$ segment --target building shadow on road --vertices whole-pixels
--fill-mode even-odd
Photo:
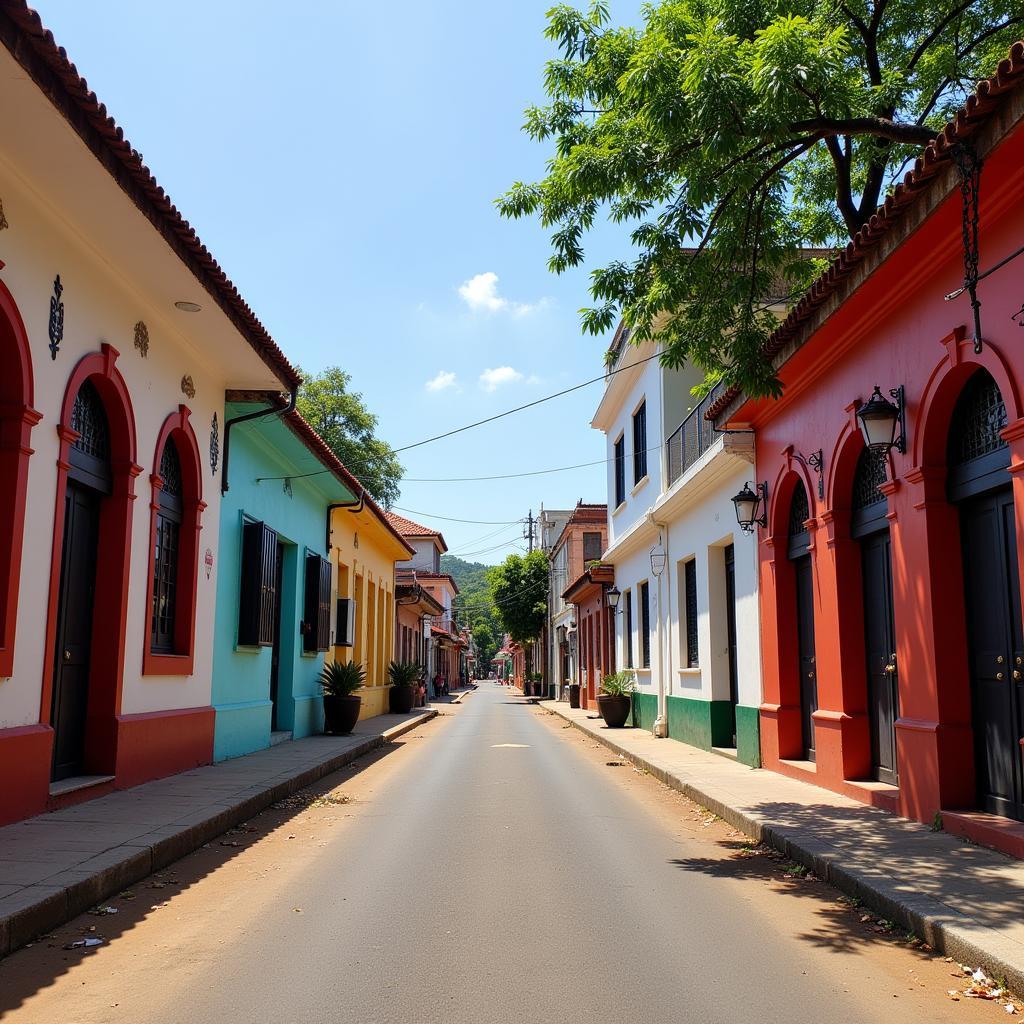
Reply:
[[[139,924],[156,914],[174,914],[175,899],[242,853],[274,834],[287,828],[292,821],[312,807],[334,808],[349,801],[343,797],[343,786],[402,747],[412,735],[382,745],[296,793],[282,799],[239,825],[231,828],[169,866],[148,876],[124,891],[105,900],[96,908],[71,920],[0,960],[0,1019],[5,1019],[34,995],[57,982],[59,978],[74,971],[78,965],[130,933]],[[90,948],[64,949],[68,943],[87,938],[100,938],[103,944]],[[116,914],[96,913],[104,907],[114,907]]]

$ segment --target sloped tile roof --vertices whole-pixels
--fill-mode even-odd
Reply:
[[[1000,62],[994,75],[978,83],[975,90],[955,116],[924,150],[911,169],[866,224],[815,281],[767,341],[764,352],[769,359],[779,354],[817,307],[836,291],[842,281],[871,254],[879,242],[938,174],[945,169],[955,146],[977,134],[990,114],[998,107],[1002,98],[1024,80],[1024,41],[1018,41],[1011,48],[1007,58]],[[704,418],[714,421],[742,392],[738,386],[728,387],[707,410]]]

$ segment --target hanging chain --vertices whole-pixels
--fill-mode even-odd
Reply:
[[[980,313],[981,304],[977,294],[979,274],[979,197],[982,160],[968,144],[958,144],[953,149],[953,156],[961,177],[963,255],[964,263],[964,285],[970,296],[974,320],[974,352],[980,353],[982,346],[982,335]]]

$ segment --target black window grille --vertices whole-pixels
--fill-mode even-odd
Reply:
[[[697,595],[696,562],[694,558],[685,563],[684,573],[686,631],[686,655],[687,667],[693,668],[699,666],[698,622]]]
[[[857,511],[885,501],[885,496],[878,488],[887,481],[887,462],[885,453],[877,452],[865,447],[861,450],[855,471],[852,493],[852,510]]]
[[[634,668],[633,637],[633,612],[632,591],[627,590],[625,597],[625,648],[626,668]]]
[[[328,650],[330,637],[330,625],[332,570],[330,561],[314,553],[307,553],[304,597],[303,636],[303,648],[308,653]]]
[[[625,482],[626,478],[625,455],[625,441],[624,435],[619,437],[614,446],[615,474],[615,502],[616,508],[625,501]]]
[[[646,421],[646,404],[644,401],[633,415],[632,423],[633,443],[633,455],[634,485],[640,482],[647,474],[647,444]]]
[[[273,645],[277,596],[277,533],[263,522],[247,522],[243,528],[242,558],[240,588],[238,644],[242,646],[269,646]]]
[[[958,398],[952,417],[948,447],[948,460],[951,465],[959,465],[1006,447],[1008,443],[1000,436],[1007,423],[1007,415],[1005,405],[997,384],[987,371],[979,370],[969,380]]]
[[[584,562],[587,563],[600,560],[603,552],[602,537],[601,533],[595,532],[584,532],[583,537],[583,550]]]
[[[106,460],[110,459],[110,437],[109,426],[102,400],[95,386],[90,380],[85,380],[77,393],[73,406],[71,427],[79,434],[72,447],[79,451],[98,459]]]
[[[176,632],[181,525],[183,508],[182,499],[182,475],[179,455],[173,438],[169,437],[165,443],[160,463],[161,488],[159,492],[155,542],[151,620],[151,650],[155,653],[174,653],[176,648]]]
[[[806,522],[810,517],[808,498],[806,490],[802,481],[798,481],[790,502],[789,527],[789,536],[793,537],[807,532]]]
[[[643,668],[650,668],[651,660],[651,638],[650,615],[649,586],[648,582],[642,582],[640,586],[641,643],[641,663]]]

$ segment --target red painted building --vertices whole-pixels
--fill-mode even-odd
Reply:
[[[581,707],[596,707],[596,699],[605,676],[615,672],[615,633],[614,610],[607,606],[606,593],[614,584],[614,566],[598,564],[590,567],[571,583],[562,595],[563,599],[574,606],[577,626],[577,681],[580,685]]]
[[[766,523],[758,531],[764,696],[760,714],[764,766],[928,823],[940,811],[945,829],[1024,855],[1024,635],[1019,581],[1024,550],[1024,255],[979,282],[981,336],[976,343],[970,295],[944,300],[964,284],[964,206],[956,146],[981,158],[979,252],[982,273],[1018,251],[1024,237],[1024,47],[1021,43],[920,159],[891,197],[778,329],[769,348],[785,387],[783,399],[754,401],[730,391],[709,412],[721,426],[755,430],[757,477],[767,485]],[[857,414],[878,384],[884,397],[902,387],[906,444],[878,457],[867,452]]]

